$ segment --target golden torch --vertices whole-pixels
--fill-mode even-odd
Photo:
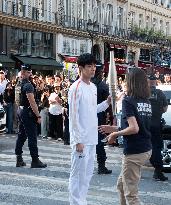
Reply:
[[[109,91],[112,98],[112,109],[114,117],[115,117],[116,113],[116,97],[117,81],[117,74],[115,62],[114,57],[114,47],[111,46],[110,54],[110,58],[109,71],[108,75]]]

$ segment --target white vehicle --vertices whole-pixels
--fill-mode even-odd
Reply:
[[[162,131],[162,135],[164,142],[164,147],[162,153],[163,157],[164,169],[163,171],[167,172],[171,172],[171,85],[159,85],[161,86],[157,86],[157,90],[158,89],[162,90],[166,97],[168,102],[168,107],[167,112],[162,115],[163,119],[165,120],[165,124],[163,129]]]
[[[0,133],[4,132],[6,129],[6,113],[2,105],[0,103]]]

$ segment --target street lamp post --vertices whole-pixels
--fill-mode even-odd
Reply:
[[[98,21],[92,22],[90,18],[87,23],[87,28],[88,34],[89,34],[91,39],[92,47],[91,51],[92,55],[94,55],[93,50],[93,44],[94,42],[93,41],[99,31],[99,24],[96,22]]]

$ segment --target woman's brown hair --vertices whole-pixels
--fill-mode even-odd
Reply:
[[[147,99],[150,97],[150,88],[148,84],[147,76],[144,70],[141,69],[136,67],[132,67],[128,69],[126,77],[127,87],[127,94],[128,96],[132,96],[136,98],[140,98]]]

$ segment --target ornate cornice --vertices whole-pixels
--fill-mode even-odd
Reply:
[[[146,48],[148,49],[156,47],[156,45],[154,44],[147,43],[138,41],[128,40],[123,39],[119,38],[115,38],[107,36],[103,36],[102,39],[103,37],[103,41],[110,43],[117,43],[117,44],[130,46],[142,48]]]
[[[47,23],[38,21],[34,21],[28,18],[24,18],[13,16],[6,15],[2,13],[0,13],[0,20],[1,24],[2,24],[18,28],[20,28],[38,31],[50,33],[54,33],[55,34],[60,33],[72,36],[78,36],[88,38],[90,38],[90,36],[88,32],[79,30],[76,30],[55,25],[56,24]],[[156,46],[151,44],[137,41],[127,40],[120,38],[112,37],[105,35],[98,34],[96,38],[101,38],[104,42],[115,43],[126,45],[135,46],[135,47],[148,48],[156,47]]]
[[[135,7],[138,8],[151,12],[159,15],[162,16],[166,17],[171,18],[171,15],[168,15],[164,12],[160,12],[159,8],[158,10],[150,9],[150,7],[147,7],[142,4],[143,5],[141,5],[137,3],[132,3],[131,1],[130,5]],[[166,8],[161,7],[162,9],[166,9],[168,12],[168,9]]]
[[[72,30],[74,29],[67,28],[60,26],[55,25],[55,24],[38,21],[34,21],[28,18],[24,18],[12,16],[5,15],[1,13],[0,14],[0,20],[1,24],[2,24],[14,27],[26,29],[39,31],[43,32],[54,33],[61,33],[73,35],[80,36],[89,36],[87,32],[76,30]]]

